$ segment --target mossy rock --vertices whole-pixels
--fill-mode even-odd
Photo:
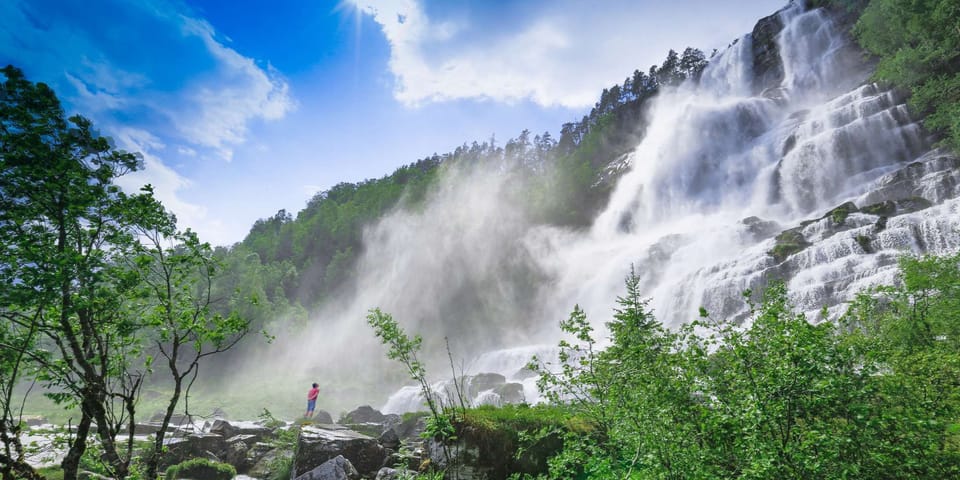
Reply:
[[[887,217],[893,215],[896,211],[896,204],[892,201],[886,201],[868,205],[860,210],[864,213],[874,215]]]
[[[799,228],[794,228],[780,233],[775,239],[776,243],[774,247],[768,252],[778,263],[782,262],[788,257],[803,250],[811,245],[804,237]]]
[[[856,235],[855,239],[859,246],[867,253],[874,253],[874,250],[871,244],[871,238],[865,235]]]
[[[839,225],[844,224],[846,219],[850,213],[858,212],[859,210],[857,206],[852,202],[847,202],[828,212],[823,218],[830,218],[834,224]]]
[[[201,480],[230,480],[238,474],[232,465],[214,461],[204,458],[194,458],[173,466],[167,468],[165,478],[168,480],[180,480],[184,479]]]

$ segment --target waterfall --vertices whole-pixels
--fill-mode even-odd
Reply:
[[[829,209],[868,194],[888,175],[921,156],[927,147],[919,126],[911,119],[900,95],[863,82],[869,72],[854,61],[849,42],[822,10],[804,11],[800,3],[793,3],[779,13],[784,26],[778,37],[784,77],[780,85],[753,96],[749,88],[749,37],[739,40],[708,66],[699,85],[688,84],[661,93],[654,101],[646,136],[629,157],[632,168],[617,185],[605,210],[600,214],[587,237],[572,239],[542,231],[537,237],[540,249],[556,255],[543,263],[558,278],[559,298],[574,298],[591,313],[606,317],[630,264],[635,265],[658,318],[670,326],[693,320],[701,306],[723,319],[742,315],[746,309],[739,293],[762,286],[773,278],[789,279],[796,305],[811,312],[850,298],[858,288],[892,280],[894,259],[903,251],[926,251],[926,245],[955,245],[957,217],[945,211],[939,221],[948,225],[909,230],[915,242],[888,243],[889,229],[881,235],[876,253],[866,253],[855,238],[874,228],[877,216],[848,217],[843,232],[829,238],[818,238],[816,230],[830,219],[808,225],[802,234],[815,245],[779,265],[768,253],[775,244],[769,235],[759,237],[746,219],[752,217],[781,226],[775,233],[820,215]]]
[[[904,253],[949,253],[960,249],[960,158],[933,149],[898,94],[866,81],[871,69],[847,37],[822,10],[806,11],[800,2],[792,2],[777,15],[782,27],[776,38],[782,75],[758,88],[757,78],[773,79],[754,65],[755,39],[745,35],[711,60],[700,81],[662,89],[647,110],[645,137],[626,158],[628,168],[618,179],[606,207],[585,232],[534,224],[514,206],[518,200],[501,172],[481,173],[451,169],[419,212],[397,211],[366,230],[364,254],[357,270],[359,291],[322,311],[312,333],[290,348],[286,364],[337,365],[346,372],[364,370],[391,389],[399,374],[368,362],[380,354],[369,330],[358,326],[367,309],[377,306],[394,315],[407,331],[424,336],[424,358],[434,379],[433,390],[442,394],[451,388],[444,338],[449,337],[455,357],[471,358],[458,375],[470,402],[537,401],[535,378],[523,367],[534,354],[548,359],[556,357],[554,346],[561,336],[556,325],[579,303],[601,341],[632,264],[655,316],[670,328],[696,319],[702,306],[718,320],[739,321],[745,318],[744,290],[760,291],[773,279],[787,280],[793,304],[816,322],[822,308],[835,317],[862,288],[894,281],[897,258]],[[382,410],[395,413],[423,408],[420,388],[404,387],[388,398]],[[777,235],[788,231],[803,244],[779,251]],[[299,352],[315,352],[307,363]]]

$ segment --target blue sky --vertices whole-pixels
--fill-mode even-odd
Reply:
[[[0,3],[0,63],[20,66],[31,80],[51,84],[69,111],[87,116],[122,148],[143,153],[146,169],[123,181],[129,189],[150,182],[165,205],[177,214],[182,227],[191,227],[209,242],[223,246],[241,240],[255,220],[285,209],[296,214],[314,194],[342,181],[353,182],[384,176],[399,166],[493,135],[501,144],[524,129],[557,135],[561,124],[583,117],[604,87],[621,82],[632,70],[660,63],[668,50],[693,46],[709,52],[748,32],[759,18],[777,10],[786,0],[615,0],[593,1],[567,0],[367,0],[345,1],[289,0],[5,0]]]

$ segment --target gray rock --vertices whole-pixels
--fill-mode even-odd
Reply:
[[[742,219],[741,222],[747,229],[750,235],[756,240],[761,240],[772,237],[781,231],[782,227],[777,222],[760,219],[759,217],[753,216]]]
[[[362,475],[372,476],[382,467],[387,455],[386,451],[374,438],[349,430],[341,429],[337,430],[327,429],[317,426],[304,426],[301,430],[298,440],[293,462],[292,475],[295,478],[340,455],[346,458]]]
[[[229,442],[225,450],[221,456],[223,462],[232,465],[239,472],[244,472],[249,470],[255,464],[254,459],[250,457],[249,453],[250,449],[249,445],[241,441]],[[232,438],[238,438],[238,436]]]
[[[400,447],[401,441],[399,436],[395,428],[389,428],[380,435],[378,442],[385,448],[396,450]]]
[[[751,34],[752,43],[754,82],[753,88],[756,93],[769,88],[779,86],[784,77],[784,71],[777,43],[777,37],[784,25],[779,12],[761,19],[757,22]]]
[[[337,423],[344,424],[382,423],[388,418],[377,410],[369,406],[361,406],[356,409],[348,413],[341,418]]]
[[[268,436],[272,433],[271,429],[253,422],[237,422],[239,421],[230,422],[220,419],[213,421],[208,430],[209,433],[217,434],[226,438],[230,438],[239,435],[249,435],[255,437],[258,441]]]
[[[408,443],[412,443],[420,440],[420,435],[426,428],[426,416],[410,416],[392,429],[398,434],[400,440]]]
[[[224,438],[220,435],[205,433],[200,433],[196,434],[191,434],[184,437],[170,438],[164,442],[168,452],[164,455],[163,462],[166,465],[177,464],[187,459],[199,457],[214,459],[219,461],[219,455],[226,450],[226,443]]]
[[[466,376],[463,381],[466,387],[465,395],[470,399],[476,398],[481,392],[494,389],[506,383],[506,379],[503,375],[495,373],[481,373],[473,376]]]
[[[375,479],[378,480],[394,480],[406,478],[412,478],[416,475],[415,471],[403,469],[398,470],[393,468],[385,467],[377,472]]]
[[[359,473],[349,460],[340,455],[338,455],[315,468],[299,476],[294,476],[295,480],[355,480],[361,478]]]
[[[276,476],[280,467],[285,464],[286,460],[292,461],[293,452],[287,451],[282,451],[266,444],[257,443],[248,454],[256,460],[247,473],[252,477],[261,479],[272,478]]]
[[[182,426],[191,424],[191,419],[187,415],[179,414],[175,414],[171,416],[170,422],[169,422],[171,426]],[[165,414],[164,412],[157,412],[150,418],[149,423],[161,423]]]
[[[326,424],[333,424],[334,421],[330,413],[324,410],[315,410],[312,420],[317,423]]]
[[[519,383],[507,383],[497,387],[493,390],[500,398],[501,403],[506,404],[517,404],[522,403],[526,400],[523,389],[523,385]]]

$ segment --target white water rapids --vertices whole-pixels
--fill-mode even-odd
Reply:
[[[897,257],[906,252],[948,253],[960,249],[960,193],[956,159],[930,149],[924,133],[910,117],[900,95],[866,82],[870,70],[851,58],[849,41],[821,10],[806,11],[794,2],[779,13],[784,26],[777,38],[784,75],[780,87],[754,92],[752,40],[748,34],[710,62],[700,81],[663,91],[653,101],[644,139],[628,157],[629,171],[620,178],[607,206],[587,232],[532,225],[512,206],[501,175],[452,172],[420,212],[397,211],[366,232],[366,250],[358,269],[358,293],[324,310],[282,363],[303,366],[302,380],[336,369],[368,377],[388,387],[404,377],[396,367],[369,366],[383,351],[361,319],[375,305],[392,314],[408,332],[422,334],[429,373],[449,372],[443,339],[448,337],[454,357],[475,359],[460,366],[466,374],[499,373],[507,383],[521,384],[523,400],[536,401],[534,381],[522,368],[533,354],[551,356],[560,335],[555,326],[579,303],[601,335],[632,263],[640,276],[642,289],[658,319],[671,327],[695,318],[702,305],[717,319],[741,320],[745,307],[740,293],[749,288],[757,291],[774,278],[786,278],[795,305],[816,322],[824,305],[835,315],[861,288],[894,281]],[[815,220],[849,200],[861,208],[882,201],[921,197],[934,206],[891,217],[881,229],[876,214],[851,213],[840,228],[829,218]],[[770,254],[776,233],[796,227],[812,245],[778,262]],[[382,411],[396,413],[420,408],[419,390],[405,386],[388,399]],[[492,388],[475,394],[471,400],[496,403],[502,399]],[[439,381],[434,387],[441,391],[450,385]]]

